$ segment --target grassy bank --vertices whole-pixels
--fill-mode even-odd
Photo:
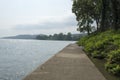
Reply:
[[[78,45],[83,46],[84,46],[84,49],[92,60],[100,70],[102,70],[101,72],[105,73],[105,74],[109,79],[108,80],[113,80],[113,79],[109,77],[108,76],[108,74],[106,74],[105,69],[109,74],[111,76],[120,76],[120,31],[109,30],[101,33],[94,33],[88,36],[86,36],[82,38],[78,41]],[[114,80],[120,80],[120,77],[116,77],[117,78],[114,78]]]

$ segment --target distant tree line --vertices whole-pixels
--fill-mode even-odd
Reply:
[[[89,34],[95,31],[98,32],[103,32],[109,29],[113,29],[116,30],[120,29],[120,0],[73,0],[73,4],[72,11],[76,16],[76,20],[78,21],[78,26],[79,26],[77,30],[81,32],[87,32]],[[96,27],[91,24],[96,23],[97,27]]]
[[[80,38],[81,37],[85,35],[86,34],[80,34],[82,35],[76,34],[66,33],[68,34],[58,33],[60,34],[48,35],[39,35],[35,38],[37,39],[40,40],[71,40],[69,41],[79,40]]]

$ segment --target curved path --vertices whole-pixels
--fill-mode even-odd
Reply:
[[[106,80],[105,78],[95,66],[82,50],[81,47],[80,47],[75,44],[70,44],[61,51],[46,62],[29,75],[27,76],[26,77],[24,80]]]

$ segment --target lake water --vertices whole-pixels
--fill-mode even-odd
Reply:
[[[74,43],[71,41],[50,41],[34,40],[17,40],[13,39],[15,40],[10,39],[4,40],[6,39],[0,39],[0,80],[22,80],[23,78],[34,70],[39,66],[42,64],[50,58],[55,54],[66,46],[71,43]]]

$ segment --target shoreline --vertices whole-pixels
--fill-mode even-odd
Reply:
[[[41,65],[34,71],[25,77],[23,80],[106,80],[104,76],[102,74],[96,67],[92,62],[82,50],[80,47],[75,44],[70,44],[56,54],[51,58],[47,61]]]

